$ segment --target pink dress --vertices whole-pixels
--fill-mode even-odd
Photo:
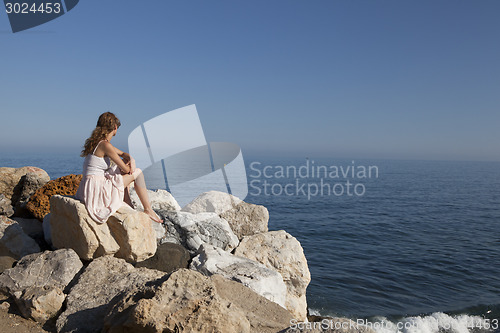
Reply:
[[[111,163],[109,157],[98,157],[94,154],[100,142],[96,147],[93,153],[86,156],[83,165],[83,176],[75,197],[84,203],[92,219],[99,223],[105,223],[109,217],[124,204],[124,188],[123,177],[118,166],[110,167]]]

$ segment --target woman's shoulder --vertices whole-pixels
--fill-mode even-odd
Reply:
[[[100,146],[105,150],[115,149],[114,148],[114,147],[109,141],[105,140],[103,140],[102,142],[101,140]]]

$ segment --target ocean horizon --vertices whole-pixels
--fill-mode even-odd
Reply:
[[[399,160],[314,158],[299,156],[295,158],[245,158],[249,188],[245,201],[266,206],[270,213],[269,230],[285,230],[301,242],[313,278],[306,292],[310,314],[324,316],[340,316],[387,324],[374,327],[378,332],[452,332],[483,331],[488,323],[492,329],[500,317],[500,238],[498,234],[500,219],[500,162]],[[45,170],[52,179],[74,173],[81,173],[83,159],[76,154],[25,154],[5,154],[0,157],[0,167],[36,166]],[[396,327],[399,322],[418,324],[418,329]]]

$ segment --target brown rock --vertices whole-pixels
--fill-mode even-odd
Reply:
[[[4,194],[0,194],[0,215],[6,215],[4,216],[11,217],[14,213],[14,211],[11,200],[7,198]]]
[[[239,333],[250,332],[269,333],[278,331],[288,326],[292,318],[286,310],[274,303],[255,293],[245,286],[217,275],[206,277],[199,273],[188,269],[180,269],[170,275],[168,279],[159,285],[143,286],[125,291],[120,297],[115,299],[111,309],[106,318],[103,332],[198,332]]]
[[[130,264],[121,259],[109,256],[105,256],[96,259],[92,261],[78,279],[77,283],[72,287],[67,297],[66,308],[64,312],[58,317],[56,325],[57,331],[66,333],[101,332],[109,303],[116,297],[125,290],[149,285],[155,281],[163,278],[166,273],[144,268],[135,268]]]
[[[72,248],[83,260],[90,260],[101,256],[113,254],[130,262],[137,262],[145,260],[153,256],[157,248],[156,236],[149,218],[145,213],[136,211],[126,205],[119,208],[114,214],[110,216],[106,223],[97,223],[90,217],[84,204],[74,198],[55,195],[51,197],[50,231],[52,243],[55,248]]]
[[[72,174],[50,181],[45,185],[36,191],[30,198],[26,206],[26,207],[38,220],[42,221],[46,214],[50,213],[50,197],[53,195],[75,195],[79,186],[82,176],[83,175],[76,175]]]
[[[35,173],[39,178],[43,179],[50,180],[50,178],[46,172],[42,169],[36,167],[29,166],[18,168],[0,167],[0,194],[4,194],[10,200],[12,200],[12,196],[14,192],[14,189],[18,184],[21,178],[25,175],[30,172]]]

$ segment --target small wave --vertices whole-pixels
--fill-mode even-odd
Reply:
[[[451,315],[441,312],[437,312],[427,315],[406,317],[399,319],[389,319],[385,317],[379,316],[368,319],[351,319],[361,326],[366,326],[371,328],[378,333],[483,333],[500,332],[500,319],[492,319],[484,318],[480,316],[463,314],[459,315]],[[309,308],[310,315],[318,316],[322,316],[320,310]]]
[[[367,321],[368,326],[372,325],[371,327],[378,333],[438,333],[445,332],[450,333],[495,332],[499,324],[497,319],[492,320],[483,318],[479,316],[463,315],[452,316],[441,312],[437,312],[426,316],[405,317],[398,321],[391,321],[384,317],[375,317],[373,321]]]

